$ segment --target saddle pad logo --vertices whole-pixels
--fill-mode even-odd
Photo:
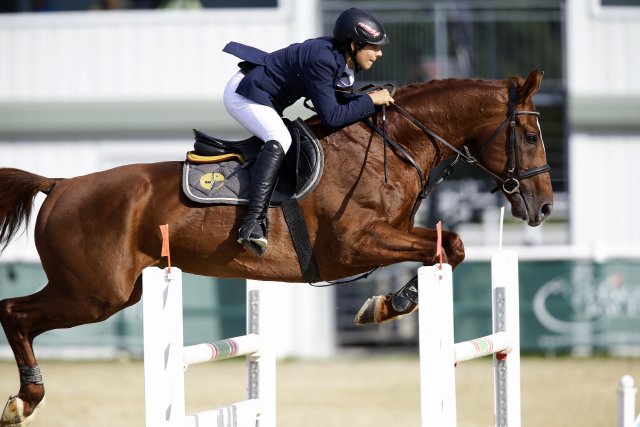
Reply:
[[[224,186],[225,181],[225,177],[220,173],[217,172],[213,173],[208,173],[201,176],[199,183],[201,187],[207,190],[211,190],[216,191]]]

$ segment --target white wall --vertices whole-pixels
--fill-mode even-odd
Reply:
[[[304,283],[298,283],[260,282],[265,284],[266,293],[262,296],[265,307],[261,311],[260,323],[266,327],[262,330],[267,342],[274,344],[278,358],[295,357],[310,359],[320,359],[335,356],[336,352],[336,314],[335,289],[331,287],[316,288]]]
[[[566,0],[567,42],[567,83],[570,127],[569,144],[571,219],[571,243],[579,245],[640,245],[640,209],[639,190],[640,174],[636,159],[640,154],[640,61],[637,44],[640,39],[640,7],[602,7],[599,0]]]
[[[566,5],[568,76],[567,83],[572,96],[640,96],[640,57],[637,53],[637,42],[640,38],[640,7],[602,7],[599,0],[567,0]]]
[[[636,134],[621,135],[611,134],[574,132],[571,136],[571,161],[570,176],[571,188],[570,192],[572,243],[579,245],[640,245],[640,169],[638,162],[640,155],[640,135]]]
[[[0,101],[57,101],[76,100],[105,101],[199,99],[220,99],[225,81],[235,69],[238,59],[220,51],[229,40],[249,43],[269,52],[316,35],[318,26],[315,1],[285,1],[277,8],[248,10],[240,9],[123,11],[25,14],[0,14],[0,57],[4,59],[0,72]]]
[[[253,45],[267,51],[275,50],[294,42],[317,36],[320,26],[317,0],[280,0],[278,8],[126,11],[0,14],[0,132],[22,133],[25,129],[44,132],[142,130],[156,127],[166,131],[168,119],[174,129],[187,128],[194,123],[209,123],[213,126],[234,126],[227,118],[221,103],[224,85],[237,68],[238,59],[221,51],[226,43],[233,40]]]

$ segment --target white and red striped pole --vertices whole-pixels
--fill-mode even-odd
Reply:
[[[421,388],[421,418],[423,427],[432,426],[452,427],[456,425],[455,365],[459,362],[489,355],[494,356],[494,368],[495,426],[519,427],[521,423],[520,384],[520,357],[518,259],[516,252],[500,250],[492,258],[492,300],[493,334],[454,345],[453,282],[451,265],[441,264],[418,269],[419,291],[419,333]],[[441,229],[439,224],[437,256],[441,254]]]
[[[269,322],[268,310],[273,304],[265,304],[268,284],[252,281],[247,284],[246,301],[247,335],[184,347],[182,281],[182,272],[178,267],[170,267],[169,238],[168,226],[161,226],[163,241],[162,256],[166,256],[168,267],[164,269],[153,267],[143,270],[143,304],[145,399],[146,427],[194,427],[204,425],[227,427],[274,427],[276,423],[276,358],[272,343],[265,340],[266,329],[275,326]],[[184,371],[189,365],[230,358],[246,355],[247,371],[247,399],[224,406],[187,415],[185,411],[185,392]]]

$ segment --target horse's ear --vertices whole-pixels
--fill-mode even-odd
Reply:
[[[539,71],[535,69],[530,72],[530,73],[520,90],[521,98],[523,102],[527,101],[539,90],[544,71],[537,72]]]

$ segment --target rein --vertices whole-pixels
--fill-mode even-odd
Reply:
[[[516,115],[532,115],[539,116],[540,112],[515,109],[518,87],[513,85],[509,90],[509,112],[505,119],[483,144],[480,149],[479,155],[491,144],[502,129],[508,124],[509,128],[508,154],[507,161],[507,176],[504,178],[485,167],[476,157],[472,155],[468,147],[464,146],[460,149],[451,144],[403,108],[396,104],[391,104],[401,115],[410,121],[427,135],[441,143],[458,155],[455,160],[445,169],[436,183],[431,186],[427,186],[424,175],[415,161],[406,150],[401,147],[394,141],[370,119],[365,120],[375,131],[383,137],[384,141],[399,151],[416,169],[420,178],[421,190],[418,199],[426,198],[436,186],[444,180],[452,171],[454,165],[461,159],[479,168],[496,180],[507,194],[519,193],[520,181],[550,171],[550,166],[546,164],[526,170],[520,171],[515,133],[516,125]],[[386,117],[385,109],[383,105],[383,130]]]

